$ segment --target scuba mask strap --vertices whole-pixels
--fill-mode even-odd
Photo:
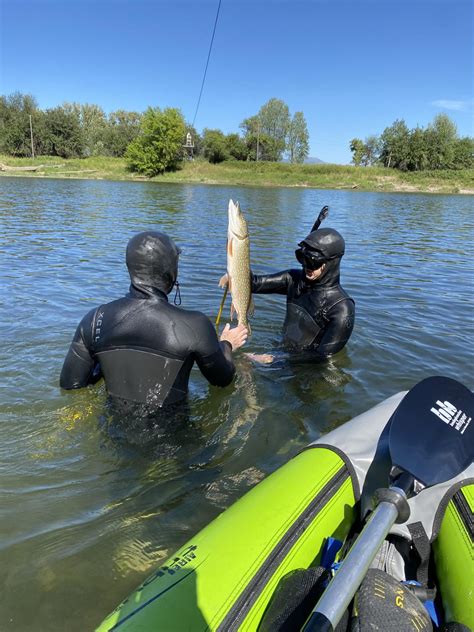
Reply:
[[[174,299],[173,303],[177,306],[181,305],[181,300],[180,287],[178,281],[175,282],[176,290]]]

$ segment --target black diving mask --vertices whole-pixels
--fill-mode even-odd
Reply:
[[[300,247],[295,251],[296,258],[301,265],[306,269],[313,270],[317,269],[327,261],[327,257],[326,257],[320,252],[309,248],[304,244],[299,244]]]

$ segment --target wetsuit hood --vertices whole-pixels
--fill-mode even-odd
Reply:
[[[328,260],[343,256],[345,251],[345,242],[341,234],[334,229],[328,228],[323,228],[311,232],[300,244],[305,246],[312,251],[316,251],[322,255],[322,259]]]
[[[160,290],[166,294],[170,292],[176,281],[178,269],[178,259],[180,251],[171,238],[159,231],[146,231],[133,236],[128,243],[126,251],[126,262],[132,284],[136,288],[147,293],[155,289]]]
[[[332,286],[338,284],[340,279],[340,262],[345,250],[345,242],[342,236],[337,230],[330,228],[323,228],[311,232],[299,245],[303,249],[312,253],[319,259],[321,264],[325,263],[325,269],[321,277],[312,283],[321,286]]]

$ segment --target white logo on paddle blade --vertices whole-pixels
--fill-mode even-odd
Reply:
[[[462,410],[458,409],[448,401],[442,402],[438,400],[436,404],[439,408],[432,407],[431,412],[438,416],[442,421],[464,434],[471,420]]]

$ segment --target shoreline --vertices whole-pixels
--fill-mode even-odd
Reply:
[[[294,165],[287,163],[254,163],[226,162],[215,165],[199,160],[184,163],[182,169],[149,178],[127,170],[125,161],[121,158],[93,157],[81,159],[60,159],[56,157],[42,156],[34,160],[26,158],[18,159],[0,155],[0,176],[31,178],[97,180],[157,183],[198,184],[224,186],[240,186],[294,188],[307,188],[373,192],[474,195],[474,170],[427,172],[402,172],[381,167],[356,167],[348,165],[312,164]]]

